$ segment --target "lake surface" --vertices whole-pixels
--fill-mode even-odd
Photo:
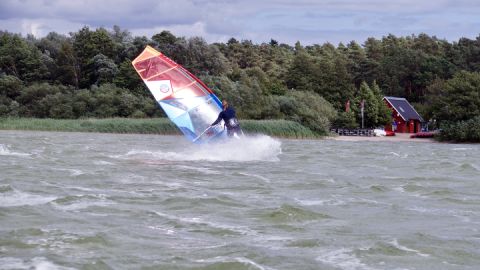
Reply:
[[[208,146],[192,145],[179,136],[132,135],[6,131],[0,131],[0,269],[426,269],[480,269],[480,145],[406,142],[351,142],[328,140],[283,140],[262,136]]]

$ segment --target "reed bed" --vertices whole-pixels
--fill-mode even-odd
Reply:
[[[7,130],[28,130],[51,131],[82,132],[118,133],[160,134],[169,135],[176,134],[180,134],[179,130],[168,119],[162,118],[143,119],[123,118],[90,119],[49,119],[27,118],[0,118],[0,129]]]
[[[181,133],[177,127],[167,118],[151,118],[145,119],[123,118],[87,119],[50,119],[28,118],[0,118],[0,130],[26,130],[49,131],[76,132],[122,133],[152,134],[167,135],[180,135]],[[315,138],[320,137],[309,129],[296,122],[283,120],[241,120],[241,126],[245,133],[250,134],[263,134],[277,137],[290,138]]]
[[[241,120],[241,126],[245,133],[250,134],[264,134],[277,137],[290,138],[296,138],[300,139],[315,138],[320,137],[308,128],[298,123],[293,121],[281,120]]]

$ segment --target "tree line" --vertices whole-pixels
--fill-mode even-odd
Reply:
[[[299,41],[293,46],[272,40],[268,43],[255,44],[251,41],[232,38],[225,43],[208,43],[201,37],[178,37],[166,30],[149,37],[135,35],[115,25],[112,29],[85,27],[66,36],[53,32],[41,38],[0,31],[0,116],[74,119],[88,117],[156,117],[164,115],[131,65],[131,61],[149,44],[183,66],[204,81],[220,98],[229,100],[237,110],[239,117],[246,119],[280,119],[293,120],[320,134],[326,133],[331,126],[355,128],[360,124],[360,102],[365,101],[365,127],[380,127],[393,119],[381,99],[385,96],[406,97],[426,120],[435,120],[436,125],[470,120],[480,115],[480,36],[474,40],[466,38],[451,42],[424,34],[399,37],[390,34],[379,39],[369,38],[361,44],[353,41],[335,46],[329,43],[304,46]],[[352,110],[347,112],[344,105],[348,102]]]

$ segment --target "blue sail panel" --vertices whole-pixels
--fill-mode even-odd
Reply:
[[[169,118],[182,132],[190,141],[201,143],[202,142],[207,142],[213,139],[224,137],[225,133],[222,125],[218,125],[214,127],[209,126],[216,120],[221,109],[214,95],[206,95],[208,96],[185,98],[162,100],[158,101],[158,102]]]

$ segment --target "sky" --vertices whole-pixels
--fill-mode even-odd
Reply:
[[[322,44],[328,42],[336,45],[341,42],[345,44],[353,40],[361,44],[369,37],[380,38],[389,34],[400,36],[416,35],[423,33],[453,42],[462,37],[474,39],[480,36],[480,0],[291,0],[127,0],[0,0],[0,30],[43,37],[50,32],[65,34],[78,31],[85,26],[95,29],[101,27],[112,29],[115,24],[135,35],[150,37],[166,29],[178,37],[202,37],[209,43],[226,42],[232,37],[238,40],[250,40],[257,44],[273,40],[292,45],[298,41],[303,45]]]

